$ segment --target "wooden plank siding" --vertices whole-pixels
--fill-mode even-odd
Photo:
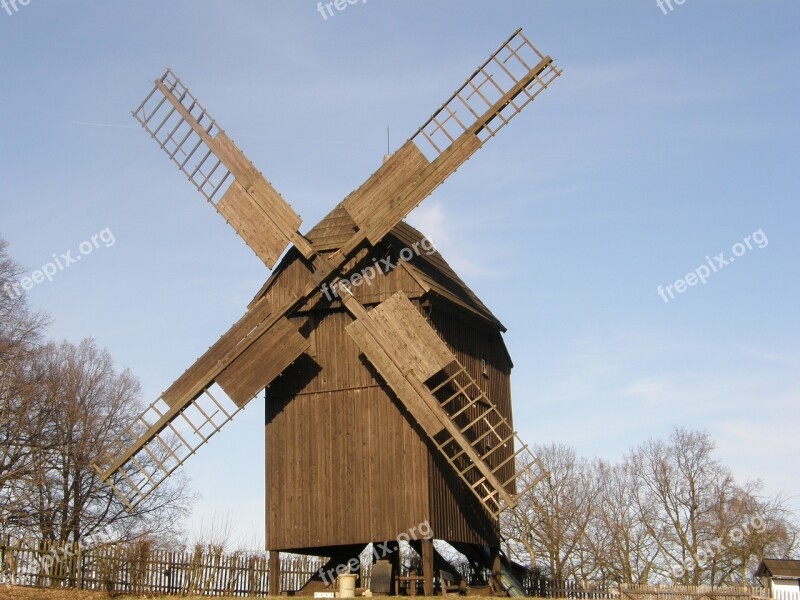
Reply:
[[[320,547],[388,540],[429,519],[437,538],[463,542],[495,545],[498,540],[494,524],[427,440],[426,436],[395,397],[385,387],[370,365],[360,358],[358,347],[345,331],[352,318],[342,311],[316,311],[309,316],[315,331],[316,358],[299,360],[270,386],[267,397],[268,414],[266,432],[267,488],[267,537],[269,549],[301,551]],[[499,333],[494,337],[487,331],[473,336],[453,308],[435,305],[428,320],[440,329],[462,363],[496,400],[501,408],[509,406],[509,370]],[[480,376],[480,353],[486,355],[488,378]]]

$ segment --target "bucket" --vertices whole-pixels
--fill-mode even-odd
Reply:
[[[338,576],[339,594],[338,598],[355,598],[355,586],[358,575],[354,574],[343,574]]]

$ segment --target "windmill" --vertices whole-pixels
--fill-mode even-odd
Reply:
[[[267,549],[331,556],[330,565],[344,564],[368,544],[392,540],[419,523],[428,522],[434,534],[411,545],[423,555],[426,593],[430,591],[434,565],[440,559],[429,538],[444,539],[489,568],[510,592],[519,591],[499,557],[498,515],[517,506],[517,498],[541,479],[541,467],[512,427],[509,379],[511,364],[500,335],[505,329],[434,250],[424,252],[426,238],[402,221],[406,216],[561,74],[550,57],[542,54],[517,29],[381,167],[305,235],[299,233],[301,218],[252,164],[169,68],[133,114],[198,190],[273,273],[242,317],[152,404],[94,464],[101,477],[132,510],[252,400],[266,390]],[[308,592],[321,586],[316,580],[303,589]]]

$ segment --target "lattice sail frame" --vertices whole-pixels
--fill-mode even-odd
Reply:
[[[126,463],[123,468],[117,469],[107,481],[118,497],[128,509],[132,510],[190,458],[242,409],[232,402],[218,385],[207,389],[181,411],[157,433],[149,435],[149,440]],[[160,398],[138,416],[134,421],[92,465],[102,477],[117,457],[129,449],[137,440],[151,432],[156,424],[160,422],[171,408]]]
[[[161,87],[156,85],[132,114],[156,141],[162,149],[206,199],[214,205],[221,198],[223,193],[232,182],[231,172],[225,167],[208,144],[168,100]],[[159,80],[170,94],[174,96],[201,127],[209,137],[215,138],[222,130],[214,120],[171,70],[167,69]]]
[[[561,74],[549,56],[542,55],[518,30],[490,56],[422,126],[405,144],[399,148],[366,183],[345,199],[343,205],[364,235],[374,246],[417,206]]]
[[[430,161],[444,153],[461,135],[473,129],[482,143],[493,137],[556,79],[561,73],[547,56],[541,53],[518,29],[418,130],[411,139]],[[504,96],[510,93],[511,97],[497,106]],[[486,120],[487,111],[493,114]]]
[[[307,258],[313,257],[314,253],[307,241],[298,231],[301,221],[299,216],[245,156],[171,70],[167,69],[163,76],[155,81],[154,87],[142,103],[132,114],[205,198],[242,238],[268,267],[272,270],[288,244],[292,243]]]
[[[537,485],[546,475],[546,471],[538,459],[520,437],[511,424],[498,410],[496,405],[487,395],[458,360],[454,359],[438,376],[425,383],[430,392],[439,400],[439,405],[459,427],[459,431],[470,441],[470,445],[484,462],[488,464],[492,474],[499,479],[502,490],[509,495],[511,500],[499,489],[495,488],[474,462],[468,459],[464,449],[452,435],[444,431],[433,439],[435,446],[485,508],[493,517],[497,517],[505,510],[515,508],[518,498]]]

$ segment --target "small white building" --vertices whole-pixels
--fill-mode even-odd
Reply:
[[[800,560],[776,559],[763,559],[755,573],[755,577],[760,578],[764,586],[768,589],[775,600],[800,600]]]

